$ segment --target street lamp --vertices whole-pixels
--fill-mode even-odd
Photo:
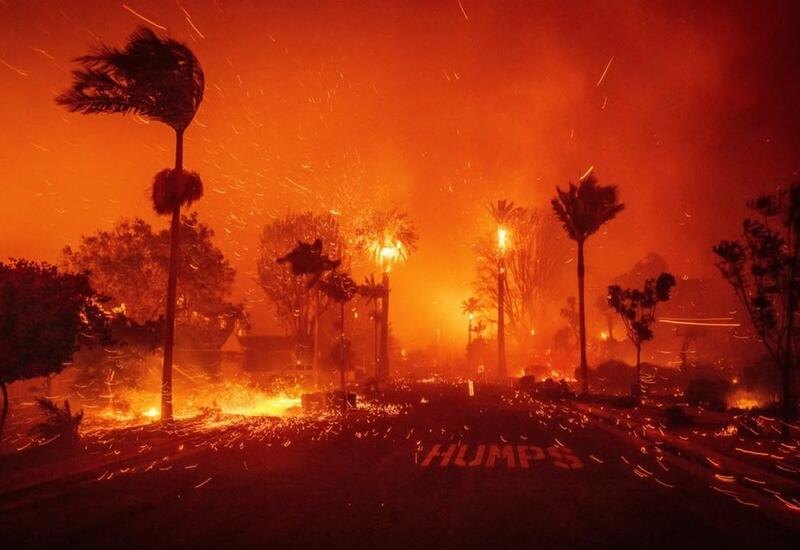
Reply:
[[[498,248],[498,272],[497,276],[498,294],[498,363],[497,374],[500,381],[506,380],[507,372],[505,346],[505,336],[504,305],[506,286],[505,257],[505,252],[508,245],[508,235],[507,230],[504,226],[500,225],[497,230]]]

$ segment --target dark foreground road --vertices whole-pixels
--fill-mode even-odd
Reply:
[[[394,395],[396,402],[406,404],[398,415],[358,411],[345,422],[249,420],[202,428],[186,427],[167,437],[151,429],[109,436],[107,464],[91,471],[22,489],[7,488],[0,495],[0,546],[4,548],[43,547],[80,548],[234,547],[307,548],[696,548],[796,548],[800,537],[800,514],[775,516],[770,508],[730,483],[703,472],[689,473],[677,463],[585,419],[563,404],[518,402],[501,396],[467,397],[460,387],[422,386]]]

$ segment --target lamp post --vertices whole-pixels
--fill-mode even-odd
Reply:
[[[505,252],[507,245],[507,229],[501,225],[497,229],[498,245],[498,273],[497,277],[498,293],[498,332],[497,336],[498,340],[498,357],[497,374],[498,380],[503,381],[507,378],[507,372],[505,346],[505,334],[504,305],[506,286],[505,257]]]

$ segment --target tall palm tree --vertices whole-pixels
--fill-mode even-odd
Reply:
[[[497,296],[497,346],[498,356],[497,375],[499,380],[504,380],[507,375],[505,344],[505,309],[507,280],[505,266],[505,252],[507,245],[507,234],[509,225],[516,221],[524,210],[513,203],[504,199],[490,204],[488,208],[493,220],[497,223],[498,245]]]
[[[625,208],[619,201],[618,188],[612,185],[607,186],[599,185],[594,175],[590,173],[581,180],[578,186],[570,182],[568,190],[564,191],[557,187],[557,195],[551,202],[556,214],[562,223],[569,237],[577,243],[577,263],[580,354],[580,367],[582,382],[582,393],[588,393],[588,366],[586,356],[586,338],[584,284],[585,277],[584,258],[584,246],[586,239],[598,231],[600,227],[612,219]]]
[[[181,206],[190,204],[200,198],[203,192],[202,182],[197,174],[183,171],[183,136],[194,117],[203,98],[204,86],[204,74],[196,57],[186,45],[169,38],[162,39],[148,28],[140,27],[130,36],[123,50],[101,44],[89,54],[75,59],[81,68],[72,72],[73,80],[72,86],[56,98],[56,102],[74,112],[85,114],[111,113],[134,114],[166,124],[174,130],[176,138],[175,167],[159,172],[156,176],[152,188],[153,207],[158,214],[171,214],[170,249],[162,388],[161,419],[165,421],[172,421],[172,366],[177,278],[180,248],[179,244],[180,214]]]

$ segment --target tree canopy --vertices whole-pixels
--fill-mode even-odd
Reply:
[[[744,240],[724,240],[713,248],[719,258],[717,265],[723,276],[731,285],[746,311],[764,346],[782,373],[784,419],[796,412],[798,377],[797,373],[800,333],[796,317],[800,308],[800,183],[794,183],[788,188],[773,194],[760,196],[748,204],[757,217],[745,219],[743,223]]]
[[[558,266],[563,262],[560,244],[563,238],[554,219],[541,210],[521,208],[500,200],[503,204],[502,221],[508,232],[508,247],[503,254],[506,272],[505,311],[509,330],[518,342],[522,343],[539,322],[548,303],[548,298],[557,283]],[[478,298],[488,311],[497,309],[497,281],[500,253],[498,249],[496,232],[491,231],[479,237],[474,249],[477,255],[475,289]]]
[[[87,272],[94,287],[109,298],[109,306],[138,323],[158,320],[164,314],[166,307],[165,289],[169,264],[170,249],[169,232],[165,230],[155,232],[149,224],[138,218],[121,220],[110,230],[82,237],[77,248],[65,247],[63,257],[65,266],[72,272]],[[180,338],[181,328],[193,325],[232,325],[232,321],[240,315],[240,308],[227,301],[234,280],[235,272],[220,250],[213,243],[214,232],[193,213],[181,219],[181,240],[183,244],[177,291],[177,320]]]
[[[81,345],[105,341],[107,334],[107,318],[102,307],[103,298],[95,293],[86,274],[61,273],[52,265],[12,259],[9,263],[0,263],[0,379],[4,400],[0,429],[1,434],[8,407],[6,385],[16,381],[55,374],[61,371]]]
[[[150,29],[142,26],[133,33],[122,50],[103,44],[93,49],[92,53],[75,59],[82,67],[73,72],[73,86],[55,98],[56,102],[73,111],[87,114],[100,113],[134,113],[166,124],[180,132],[190,125],[203,98],[204,88],[204,74],[196,57],[185,44],[169,38],[163,39]]]
[[[594,174],[589,174],[576,185],[570,182],[566,192],[557,187],[557,197],[553,199],[551,203],[557,216],[562,223],[570,239],[581,242],[585,240],[624,209],[624,204],[619,203],[617,187],[612,185],[607,186],[599,185]]]
[[[341,260],[345,253],[345,244],[339,233],[339,226],[337,218],[330,214],[316,214],[309,211],[298,213],[289,213],[283,218],[275,220],[265,226],[261,236],[260,253],[257,266],[259,282],[269,301],[273,304],[278,318],[285,328],[302,341],[310,338],[314,316],[325,310],[330,302],[324,295],[320,296],[318,306],[315,312],[314,303],[316,291],[309,288],[310,278],[316,277],[315,273],[307,272],[305,263],[300,257],[297,264],[298,274],[293,273],[294,265],[288,256],[293,250],[297,250],[299,242],[306,243],[309,248],[308,255],[313,256],[314,241],[319,240],[320,258],[323,245],[327,257]],[[292,266],[277,262],[282,257]],[[296,254],[304,255],[301,249]]]

